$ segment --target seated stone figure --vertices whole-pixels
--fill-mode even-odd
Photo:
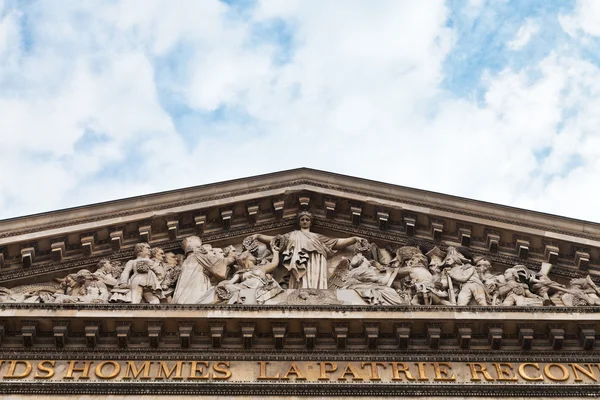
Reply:
[[[239,268],[230,280],[220,282],[216,289],[216,293],[219,300],[225,301],[229,304],[263,304],[284,291],[270,274],[278,267],[280,260],[280,249],[276,245],[272,245],[272,250],[273,256],[271,260],[256,265],[257,259],[249,250],[244,251],[236,258],[236,262]]]
[[[382,266],[376,260],[368,260],[363,253],[358,252],[353,256],[351,260],[345,259],[338,264],[328,284],[331,289],[352,289],[365,300],[368,304],[381,305],[402,305],[409,304],[410,300],[410,295],[404,293],[400,294],[391,286],[398,272],[398,268]]]

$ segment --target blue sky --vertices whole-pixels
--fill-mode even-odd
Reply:
[[[600,222],[596,201],[600,161],[600,2],[593,0],[554,1],[462,0],[399,1],[328,1],[291,0],[195,1],[29,1],[0,0],[0,171],[0,219],[303,166]]]

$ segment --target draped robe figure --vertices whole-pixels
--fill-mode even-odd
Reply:
[[[337,244],[338,239],[329,238],[323,235],[307,231],[296,230],[286,234],[287,244],[283,252],[283,265],[291,274],[289,286],[292,289],[306,288],[319,289],[327,289],[328,270],[327,259],[335,253],[333,247]]]
[[[201,241],[196,235],[185,239],[182,244],[187,255],[181,267],[181,271],[173,296],[172,302],[178,304],[195,304],[212,303],[214,295],[214,286],[211,281],[214,279],[218,281],[225,279],[227,275],[229,265],[235,261],[234,255],[235,249],[228,249],[227,254],[219,255],[211,251],[207,251],[201,247]]]
[[[282,249],[282,263],[289,272],[290,276],[289,289],[328,289],[328,273],[327,258],[334,254],[335,250],[339,250],[358,243],[366,243],[366,240],[358,237],[340,238],[331,238],[310,231],[313,215],[307,211],[299,211],[298,216],[298,221],[301,229],[283,235],[286,242]],[[269,244],[275,237],[266,235],[258,234],[249,237],[265,244]]]

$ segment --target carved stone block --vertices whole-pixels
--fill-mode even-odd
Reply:
[[[91,321],[85,323],[87,324],[84,329],[86,342],[87,347],[92,348],[96,347],[100,332],[100,327],[99,322]]]
[[[584,350],[590,350],[594,348],[595,344],[596,329],[594,324],[582,324],[579,326],[580,336],[580,342]]]
[[[310,201],[310,197],[306,196],[300,196],[299,199],[300,209],[303,210],[308,210],[309,208]]]
[[[545,255],[545,259],[548,263],[552,264],[556,264],[558,261],[559,253],[559,249],[557,246],[551,245],[546,245],[544,251]]]
[[[408,347],[410,336],[411,324],[407,323],[400,323],[395,325],[396,337],[399,349],[407,349]]]
[[[220,216],[221,214],[222,225],[224,230],[228,230],[230,229],[233,216],[233,210],[231,209],[224,209],[226,210],[221,210]]]
[[[116,327],[117,343],[119,348],[127,348],[129,340],[131,327],[131,322],[127,321],[116,321]]]
[[[253,204],[247,204],[246,206],[248,218],[248,222],[251,224],[255,224],[256,223],[259,211],[259,205],[257,204],[251,203]]]
[[[4,267],[5,261],[5,256],[3,252],[1,250],[3,249],[0,249],[0,268]]]
[[[412,216],[406,216],[408,217],[404,217],[405,229],[407,237],[408,236],[414,236],[416,227],[416,218]]]
[[[380,322],[365,322],[364,324],[365,336],[368,348],[371,349],[375,349],[378,347],[378,343],[380,327]]]
[[[317,324],[312,322],[303,322],[302,326],[303,328],[303,332],[307,349],[312,349],[315,347],[316,343],[317,328]]]
[[[56,261],[61,261],[63,258],[65,254],[66,248],[64,240],[59,242],[56,242],[51,244],[51,251],[52,259]]]
[[[122,230],[118,230],[110,233],[110,238],[111,248],[114,250],[112,251],[116,251],[120,250],[123,243],[123,232]]]
[[[501,348],[502,347],[503,331],[503,327],[500,325],[490,325],[488,329],[488,341],[492,348],[492,349],[497,350]]]
[[[26,247],[21,250],[21,255],[23,267],[27,268],[31,267],[31,266],[35,260],[35,248],[33,247]]]
[[[23,347],[32,347],[34,343],[36,337],[37,329],[37,321],[30,321],[24,320],[26,321],[22,321],[22,326],[21,333],[23,341]]]
[[[253,322],[241,322],[240,324],[243,342],[244,348],[248,349],[252,347],[253,337],[254,337],[256,324]]]
[[[169,220],[171,221],[167,221],[167,225],[168,235],[170,240],[174,240],[178,237],[179,221],[177,220]]]
[[[432,324],[428,324],[427,329],[427,339],[429,347],[433,349],[438,349],[440,345],[441,339],[441,324],[433,323]]]
[[[500,236],[496,234],[487,233],[487,245],[490,252],[497,252],[498,250],[500,240]]]
[[[184,321],[179,323],[178,331],[180,342],[181,348],[189,348],[191,344],[193,337],[193,322]]]
[[[285,201],[283,200],[275,200],[271,203],[273,204],[273,209],[276,219],[280,220],[283,216]]]
[[[336,203],[335,201],[331,200],[326,200],[324,203],[325,208],[326,216],[328,219],[332,219],[335,217]]]
[[[220,321],[213,321],[209,323],[210,332],[212,340],[212,346],[215,348],[220,348],[222,344],[222,341],[225,328],[225,323]]]
[[[527,324],[518,327],[518,342],[523,350],[530,350],[532,347],[534,336],[534,331],[532,325]]]
[[[438,223],[432,222],[431,227],[432,225],[432,235],[434,240],[437,241],[441,241],[442,238],[444,225],[442,223]]]
[[[54,321],[53,332],[53,336],[55,340],[55,344],[57,348],[64,348],[66,343],[67,343],[68,337],[69,321]]]
[[[378,212],[377,213],[377,218],[380,231],[381,230],[387,230],[389,222],[389,213],[380,211]]]
[[[589,263],[590,257],[589,253],[581,251],[576,251],[575,254],[575,262],[579,269],[582,270],[588,270]]]
[[[333,324],[334,332],[333,332],[336,343],[338,349],[346,349],[347,340],[349,329],[348,323],[344,322],[343,322]]]
[[[517,238],[515,247],[517,254],[519,257],[524,259],[528,257],[529,248],[531,243],[527,240],[522,239],[518,239]]]
[[[204,232],[206,224],[207,219],[206,215],[200,215],[194,217],[195,226],[195,230],[198,235],[202,235]]]
[[[471,229],[467,228],[459,228],[458,232],[458,236],[461,244],[462,246],[469,247],[471,243]]]
[[[81,238],[81,244],[84,256],[91,256],[94,251],[95,244],[95,240],[94,236],[85,236]]]
[[[565,332],[564,328],[560,327],[550,327],[550,332],[549,334],[550,344],[554,350],[559,350],[562,348],[565,336]]]
[[[362,207],[354,206],[350,207],[350,208],[352,219],[352,224],[356,226],[360,225],[362,214]]]
[[[458,326],[457,329],[457,341],[461,349],[468,349],[470,346],[471,341],[472,337],[472,328],[468,326]]]
[[[274,322],[276,323],[272,323],[272,327],[273,335],[275,343],[275,348],[278,349],[283,349],[284,347],[285,338],[287,330],[287,322]]]
[[[148,243],[152,240],[152,231],[151,224],[144,224],[138,228],[139,232],[140,241]]]
[[[162,321],[148,321],[147,325],[149,344],[151,348],[158,348],[162,334],[163,325]]]

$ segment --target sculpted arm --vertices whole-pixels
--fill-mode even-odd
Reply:
[[[129,282],[129,278],[133,269],[133,261],[131,260],[126,263],[125,267],[120,276],[118,283],[118,285],[125,285]]]
[[[273,236],[258,234],[254,235],[253,235],[255,239],[262,243],[267,244],[269,244],[274,237]]]
[[[362,239],[358,237],[352,237],[348,238],[342,238],[338,239],[336,243],[332,248],[335,250],[341,250],[345,248],[358,242],[358,241]]]
[[[279,264],[279,250],[274,250],[273,253],[273,257],[271,261],[267,264],[260,267],[265,273],[270,273],[276,269]]]

